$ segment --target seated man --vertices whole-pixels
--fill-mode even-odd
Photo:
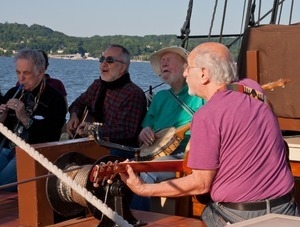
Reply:
[[[36,50],[23,49],[16,54],[15,58],[16,66],[16,70],[19,86],[11,88],[4,96],[4,102],[0,106],[0,112],[1,116],[0,121],[7,127],[23,139],[30,144],[56,141],[59,140],[61,130],[65,121],[66,111],[64,98],[61,93],[46,83],[44,78],[45,64],[45,58]],[[17,181],[16,167],[15,145],[5,137],[1,135],[0,140],[0,185],[4,185],[10,183]],[[16,190],[15,186],[6,190]]]
[[[59,91],[64,97],[66,104],[66,108],[68,109],[67,97],[67,93],[64,85],[61,80],[54,78],[50,77],[50,75],[49,74],[45,72],[44,76],[45,76],[46,83],[47,83],[51,86]],[[47,54],[43,50],[39,49],[37,51],[42,54],[45,60],[45,71],[46,71],[49,65],[49,59]],[[20,85],[19,84],[19,82],[17,82],[16,86]]]
[[[191,170],[191,174],[183,177],[169,180],[159,183],[145,183],[133,171],[129,163],[126,167],[127,173],[120,173],[121,178],[133,192],[141,196],[157,196],[176,197],[188,195],[196,195],[210,192],[212,200],[206,207],[202,214],[202,219],[208,227],[220,227],[270,213],[299,216],[299,210],[293,193],[294,179],[286,159],[285,145],[276,116],[264,98],[258,99],[244,92],[243,85],[262,93],[265,92],[257,82],[250,79],[238,80],[236,65],[228,48],[219,43],[208,42],[199,45],[188,55],[188,66],[184,72],[189,88],[189,94],[199,96],[207,100],[206,104],[194,114],[191,127],[190,149],[188,156],[187,165]]]
[[[142,89],[131,81],[129,72],[130,58],[130,54],[127,49],[119,45],[114,44],[107,47],[100,59],[100,78],[95,80],[84,93],[83,93],[69,106],[70,118],[67,124],[67,132],[73,137],[76,132],[81,136],[87,136],[89,127],[92,123],[88,122],[80,122],[86,107],[96,122],[102,123],[98,130],[98,134],[104,139],[110,142],[124,145],[132,147],[139,147],[138,135],[141,130],[141,123],[146,113],[146,108],[147,104],[146,97]],[[134,157],[134,151],[126,151],[121,149],[111,148],[109,154],[131,159]]]
[[[170,89],[160,91],[155,94],[142,124],[143,128],[139,136],[140,141],[145,144],[145,150],[155,142],[155,133],[157,130],[172,127],[178,128],[191,122],[192,117],[195,111],[199,109],[204,104],[204,100],[199,97],[188,95],[188,88],[183,73],[187,65],[187,60],[188,52],[184,49],[180,47],[169,47],[159,50],[150,56],[150,62],[154,70],[157,74],[166,84],[170,85]],[[147,173],[141,173],[141,176],[144,181],[150,183],[159,182],[176,177],[175,176],[175,172],[151,172]],[[176,149],[169,155],[157,158],[154,160],[167,160],[182,159],[185,152],[185,148],[190,137],[189,130],[188,130],[183,140]],[[133,208],[138,209],[147,210],[149,207],[149,200],[140,198],[142,200],[133,202]],[[143,154],[143,149],[141,152],[141,157]]]

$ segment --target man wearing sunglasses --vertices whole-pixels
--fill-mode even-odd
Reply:
[[[147,104],[146,97],[142,89],[132,82],[129,75],[130,55],[129,51],[122,46],[115,44],[108,46],[99,60],[100,64],[100,78],[95,80],[71,105],[69,108],[70,118],[67,124],[67,131],[72,138],[76,134],[86,137],[88,133],[87,129],[91,128],[92,121],[88,122],[80,122],[84,115],[84,110],[87,109],[90,115],[94,118],[94,122],[102,123],[98,130],[100,137],[107,141],[132,147],[139,147],[138,137],[141,127],[141,123],[147,111]],[[111,148],[109,154],[131,159],[134,157],[134,152]]]

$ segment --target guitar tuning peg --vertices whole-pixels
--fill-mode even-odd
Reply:
[[[101,169],[99,165],[95,165],[93,169],[92,177],[91,181],[93,182],[93,186],[96,188],[99,187],[99,183],[98,185],[99,179],[99,169],[101,172]]]
[[[102,162],[101,163],[100,161],[99,166],[101,166],[101,167],[106,165],[106,163]]]
[[[100,187],[99,186],[98,181],[97,183],[93,183],[93,186],[96,188]]]
[[[92,183],[93,181],[93,186],[97,188],[98,187],[99,187],[98,181],[99,183],[99,176],[98,178],[99,172],[99,168],[101,172],[101,167],[100,169],[99,165],[95,165],[93,169],[93,178]]]
[[[107,176],[105,176],[102,181],[101,185],[104,186],[105,181],[107,180]]]

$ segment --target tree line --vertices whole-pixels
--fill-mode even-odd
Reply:
[[[173,46],[181,46],[181,39],[176,36],[178,35],[156,35],[134,36],[121,35],[107,36],[101,36],[97,35],[90,37],[77,37],[65,35],[64,33],[55,31],[47,27],[36,24],[29,26],[25,24],[11,23],[5,23],[0,23],[0,56],[12,56],[16,50],[17,51],[23,48],[42,49],[48,53],[57,54],[59,50],[65,54],[75,54],[80,53],[83,57],[87,52],[90,57],[99,57],[106,47],[110,44],[115,43],[126,47],[130,52],[134,59],[139,60],[148,60],[150,55],[154,52],[164,47]],[[207,41],[204,37],[197,39],[190,39],[186,48],[191,50],[200,43]],[[233,55],[237,55],[239,47],[236,45],[231,48]],[[232,38],[225,38],[223,43],[225,44],[230,42]]]

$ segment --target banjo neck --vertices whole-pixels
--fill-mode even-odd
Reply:
[[[186,124],[177,128],[175,134],[175,135],[181,139],[181,140],[185,137],[185,133],[189,130],[190,130],[191,122],[190,122]]]

